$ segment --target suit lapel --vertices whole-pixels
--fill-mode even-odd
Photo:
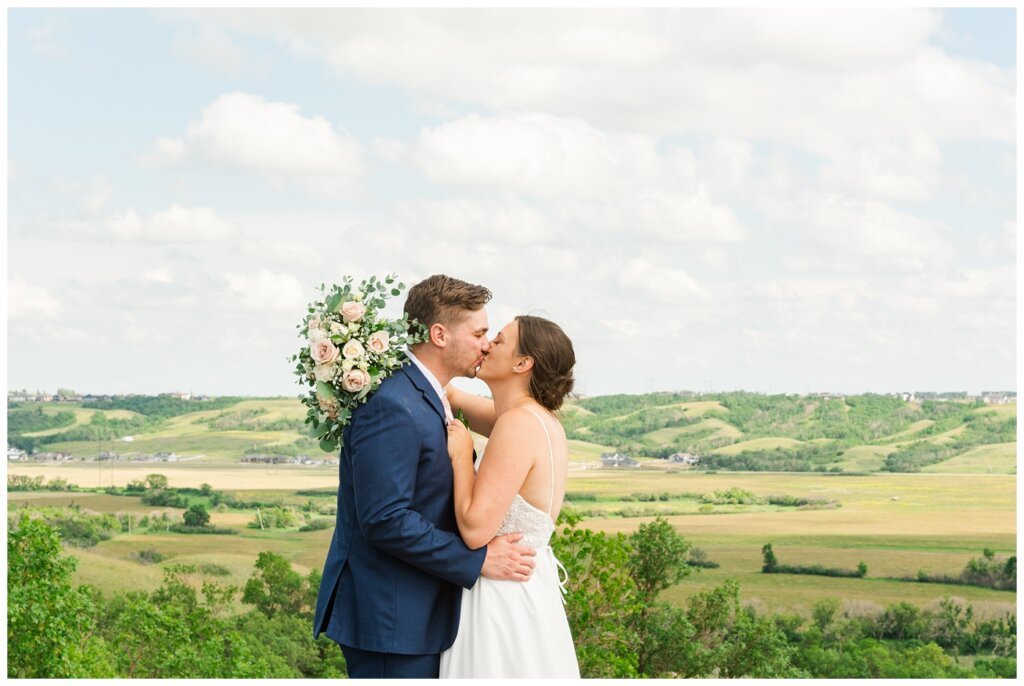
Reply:
[[[415,363],[410,362],[401,368],[413,384],[422,394],[428,403],[438,415],[443,424],[445,420],[445,415],[443,407],[436,391]]]

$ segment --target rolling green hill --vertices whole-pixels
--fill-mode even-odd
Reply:
[[[872,395],[829,397],[736,393],[713,394],[669,393],[606,396],[569,400],[561,412],[574,462],[597,463],[602,452],[622,451],[634,457],[663,458],[680,451],[701,455],[703,469],[750,471],[827,471],[836,472],[919,471],[949,473],[1016,473],[1016,403],[987,406],[973,400],[906,402],[895,397]],[[87,406],[65,403],[28,404],[8,407],[9,444],[41,451],[63,452],[90,459],[102,451],[111,451],[127,458],[171,452],[200,462],[233,463],[250,453],[323,456],[304,425],[305,408],[293,398],[219,398],[212,402],[178,401],[136,396],[109,403]]]

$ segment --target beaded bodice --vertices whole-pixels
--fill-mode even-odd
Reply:
[[[529,503],[520,495],[516,494],[507,512],[497,533],[498,536],[509,533],[522,533],[524,537],[518,544],[536,548],[548,546],[555,527],[553,521],[547,513],[535,507]]]

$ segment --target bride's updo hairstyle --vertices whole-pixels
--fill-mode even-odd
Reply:
[[[518,323],[518,346],[517,354],[531,357],[534,362],[529,390],[534,399],[549,410],[554,411],[560,408],[565,397],[572,391],[574,384],[573,369],[576,359],[571,341],[561,328],[552,321],[539,317],[527,315],[520,315],[515,318]]]

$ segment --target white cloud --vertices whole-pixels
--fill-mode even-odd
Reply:
[[[271,262],[288,266],[309,268],[323,263],[325,259],[324,254],[308,244],[292,240],[246,240],[241,245],[242,254],[259,262]]]
[[[954,255],[947,228],[937,222],[922,218],[877,201],[846,197],[831,193],[803,192],[784,198],[763,200],[766,213],[780,226],[797,229],[809,243],[843,260],[854,258],[886,259],[888,265],[903,269],[920,270],[929,265],[947,263]]]
[[[304,117],[295,103],[269,102],[258,96],[235,91],[219,97],[203,110],[198,121],[192,122],[183,138],[161,138],[156,141],[157,161],[172,164],[189,162],[239,169],[259,174],[275,188],[283,189],[293,182],[317,195],[332,196],[349,194],[359,189],[364,171],[359,142],[347,132],[339,131],[322,116]]]
[[[143,274],[143,278],[148,281],[165,284],[170,284],[174,283],[174,278],[168,270],[164,269],[152,269]]]
[[[131,208],[115,209],[99,215],[62,215],[41,220],[43,225],[66,237],[78,240],[100,240],[115,239],[123,242],[147,244],[196,243],[214,243],[232,240],[240,236],[240,229],[232,223],[221,218],[213,209],[204,207],[191,207],[173,204],[168,209],[150,214],[143,214]]]
[[[9,280],[7,285],[8,307],[8,318],[12,321],[43,321],[55,318],[61,311],[60,301],[46,289],[29,284],[18,275]]]
[[[28,30],[29,43],[32,50],[35,54],[46,59],[57,60],[65,59],[69,54],[67,48],[59,41],[59,37],[67,31],[68,23],[66,19],[55,14],[47,14],[42,23]]]
[[[641,258],[634,258],[627,263],[620,273],[618,280],[621,285],[629,287],[638,287],[647,296],[666,303],[675,303],[692,296],[705,296],[704,292],[697,282],[684,271],[680,269],[659,266]]]
[[[473,114],[421,132],[413,153],[414,161],[428,177],[443,183],[506,189],[543,197],[591,197],[609,193],[624,182],[630,185],[638,183],[637,175],[648,179],[656,173],[658,161],[654,139],[643,135],[607,134],[579,119],[555,117],[544,113],[525,113],[506,117],[485,117]]]
[[[243,48],[237,44],[232,36],[222,28],[213,24],[206,24],[196,29],[177,34],[171,42],[171,50],[178,56],[195,65],[207,70],[214,70],[236,78],[250,71],[257,74],[266,73],[268,66],[265,61],[255,61],[247,55]]]
[[[266,269],[261,269],[255,274],[224,274],[229,294],[245,309],[252,311],[300,313],[306,301],[306,290],[297,278],[289,274],[273,272]]]

